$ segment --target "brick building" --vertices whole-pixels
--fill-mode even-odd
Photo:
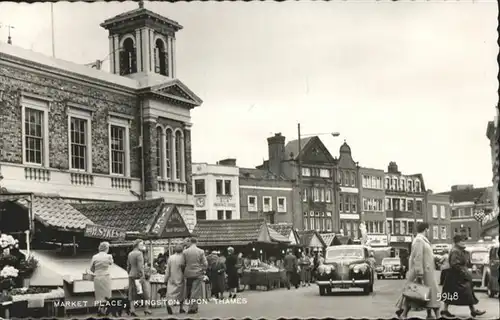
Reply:
[[[499,163],[499,143],[498,116],[496,116],[494,121],[488,122],[487,131],[486,135],[490,142],[491,155],[492,171],[492,178],[493,186],[491,195],[492,195],[493,210],[485,218],[482,225],[483,229],[482,231],[483,235],[488,236],[498,236],[499,221],[498,220],[499,210],[498,201]]]
[[[291,181],[297,181],[294,187],[298,190],[292,193],[298,196],[294,198],[295,209],[292,213],[291,221],[295,228],[302,230],[314,230],[328,232],[339,230],[338,216],[335,215],[334,195],[333,188],[334,184],[332,172],[335,160],[321,141],[317,136],[302,138],[300,149],[298,140],[292,140],[285,144],[285,137],[278,133],[268,139],[269,159],[262,164],[259,169],[266,170]],[[300,158],[301,166],[301,185],[297,185],[299,178],[298,163]]]
[[[425,203],[425,186],[422,174],[413,174],[409,175],[399,172],[396,162],[390,162],[385,177],[385,208],[387,220],[386,228],[386,232],[391,235],[391,245],[399,245],[405,249],[411,242],[416,229],[416,224],[423,222],[426,210]]]
[[[196,214],[196,220],[225,220],[240,219],[239,177],[239,170],[236,166],[236,159],[226,159],[220,161],[215,165],[204,163],[193,163],[192,175],[194,198]]]
[[[297,192],[294,186],[294,181],[288,180],[281,176],[278,176],[268,170],[260,169],[239,168],[239,195],[240,213],[241,219],[260,219],[264,218],[267,222],[272,224],[285,223],[292,223],[293,214],[296,207],[294,200],[298,195],[294,198],[294,192]]]
[[[467,236],[470,241],[477,241],[481,236],[481,223],[474,218],[475,211],[482,210],[486,213],[490,213],[493,209],[493,204],[491,198],[492,187],[475,188],[473,185],[455,185],[451,187],[451,191],[440,193],[442,195],[447,195],[450,197],[451,209],[451,230],[452,234],[457,234],[461,233]]]
[[[337,208],[339,212],[339,220],[341,232],[354,239],[358,239],[360,235],[359,226],[360,220],[361,207],[359,187],[360,182],[359,177],[359,164],[353,160],[351,150],[348,144],[345,141],[339,150],[339,157],[335,162],[335,181],[337,188],[335,188],[335,199],[337,204],[338,202]]]
[[[106,20],[101,26],[109,32],[109,40],[111,73],[42,55],[22,48],[0,43],[0,135],[0,170],[3,177],[2,185],[10,192],[31,192],[56,194],[62,198],[78,202],[102,200],[115,201],[162,198],[168,203],[179,205],[192,227],[194,220],[191,174],[191,110],[203,102],[176,77],[175,34],[183,28],[176,22],[141,7]]]
[[[430,233],[427,238],[434,244],[445,243],[451,243],[452,234],[451,229],[451,213],[450,196],[439,194],[433,194],[431,190],[427,190],[427,203],[426,218],[424,219],[430,226]]]
[[[360,181],[359,190],[361,201],[361,218],[366,224],[368,234],[386,234],[385,230],[386,214],[384,208],[385,197],[384,184],[384,180],[385,174],[383,170],[359,167]]]

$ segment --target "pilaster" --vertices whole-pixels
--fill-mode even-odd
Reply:
[[[142,43],[141,38],[141,33],[140,29],[138,29],[136,30],[135,39],[136,47],[137,67],[137,71],[139,72],[143,72],[143,68],[142,53],[143,49],[141,43]]]
[[[152,121],[152,119],[145,119],[143,126],[143,141],[144,173],[144,181],[145,185],[144,187],[146,192],[154,191],[158,191],[157,171],[156,158],[156,145],[157,141],[156,128],[156,122]]]
[[[172,76],[170,77],[175,78],[176,76],[176,51],[175,38],[171,38],[172,43],[171,48],[172,48],[171,50],[172,52],[171,53],[172,59],[171,57],[172,62],[171,69],[172,70],[171,72]]]
[[[114,51],[112,52],[112,56],[114,56],[113,63],[114,61],[114,73],[116,74],[120,74],[119,57],[120,50],[119,45],[119,36],[117,35],[113,35],[113,41]]]
[[[184,123],[184,158],[185,172],[186,188],[187,194],[193,194],[192,185],[192,156],[191,131],[192,123]]]

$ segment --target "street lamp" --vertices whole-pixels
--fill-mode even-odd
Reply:
[[[306,137],[326,135],[331,135],[332,137],[336,137],[340,136],[340,132],[331,132],[323,133],[309,134],[301,135],[301,128],[300,123],[297,124],[298,142],[298,152],[297,156],[298,172],[298,182],[300,190],[299,195],[300,198],[301,216],[303,220],[304,210],[303,188],[302,185],[302,166],[300,154],[302,149],[302,145],[301,141],[302,137]],[[295,228],[295,216],[293,213],[292,218],[292,223]],[[331,173],[333,178],[334,184],[335,189],[335,175],[332,169]],[[333,195],[335,195],[335,191]]]

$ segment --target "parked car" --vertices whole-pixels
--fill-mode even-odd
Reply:
[[[470,267],[469,271],[471,272],[472,276],[472,280],[474,287],[479,288],[485,288],[485,278],[487,266],[489,266],[489,250],[483,247],[470,247],[465,249],[469,252],[470,258]]]
[[[369,248],[362,245],[340,245],[328,247],[326,250],[324,263],[318,267],[318,271],[316,284],[318,285],[320,295],[324,295],[331,292],[334,288],[348,289],[355,288],[362,288],[365,294],[370,294],[373,290],[375,271],[369,260]]]
[[[399,279],[405,279],[406,269],[402,263],[400,257],[393,257],[391,258],[384,258],[382,261],[381,266],[376,269],[378,279],[390,278],[391,277],[396,277]]]
[[[493,298],[500,292],[499,283],[499,269],[500,265],[499,250],[499,245],[497,244],[490,247],[489,254],[489,264],[487,270],[486,280],[486,284],[488,296]]]

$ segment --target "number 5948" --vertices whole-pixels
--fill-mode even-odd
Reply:
[[[437,296],[438,301],[455,301],[459,299],[457,291],[452,293],[438,293]]]

